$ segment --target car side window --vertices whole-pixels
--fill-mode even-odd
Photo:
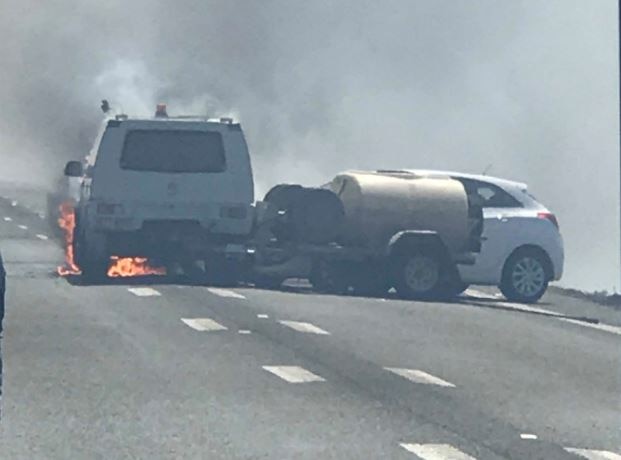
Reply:
[[[484,208],[503,208],[522,207],[520,202],[502,189],[492,184],[478,181],[468,181],[468,184],[464,183],[466,190],[472,201],[476,202]]]

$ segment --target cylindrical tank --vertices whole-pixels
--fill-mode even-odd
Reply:
[[[323,188],[311,188],[288,184],[281,184],[274,187],[265,195],[264,202],[268,203],[284,213],[281,218],[274,221],[271,230],[277,238],[283,241],[292,241],[317,244],[322,244],[333,242],[337,237],[344,216],[344,212],[342,204],[338,197],[331,191]]]
[[[468,203],[466,193],[461,183],[448,177],[430,178],[407,172],[370,172],[352,171],[338,174],[326,187],[334,192],[342,201],[345,213],[345,217],[338,240],[347,245],[360,245],[380,250],[386,246],[393,235],[402,230],[430,230],[438,233],[451,252],[463,251],[468,246]]]

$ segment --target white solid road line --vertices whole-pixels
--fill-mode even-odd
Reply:
[[[161,293],[154,289],[146,287],[141,287],[137,288],[128,288],[128,291],[137,296],[143,297],[152,296],[161,296]]]
[[[35,236],[39,239],[43,240],[47,240],[49,239],[48,236],[42,234],[38,234]]]
[[[621,335],[621,327],[600,323],[591,323],[583,321],[573,319],[569,318],[559,318],[563,321],[585,327],[589,327],[595,329],[612,333],[619,335]]]
[[[591,323],[586,321],[582,321],[570,318],[565,318],[563,314],[553,311],[532,306],[521,304],[506,302],[495,297],[494,295],[473,289],[468,289],[464,292],[469,296],[498,301],[500,306],[508,307],[514,310],[544,314],[557,317],[561,320],[570,323],[619,335],[621,335],[621,327],[610,325],[603,323]]]
[[[447,444],[415,444],[401,443],[400,445],[406,450],[416,455],[424,460],[476,460],[476,459]]]
[[[277,321],[282,324],[299,332],[316,334],[321,335],[328,335],[330,333],[312,324],[307,322],[303,322],[283,320]]]
[[[201,332],[208,331],[223,331],[228,329],[219,323],[209,318],[181,318],[181,321],[191,328]]]
[[[565,448],[565,450],[569,452],[580,456],[586,459],[591,460],[621,460],[621,455],[608,451],[587,449],[571,448]]]
[[[4,216],[4,221],[11,222],[13,219],[10,217],[6,216],[5,218]]]
[[[508,302],[499,294],[490,294],[475,289],[469,288],[464,293],[468,296],[488,300],[494,300],[498,302],[500,306],[506,307],[520,311],[538,313],[556,316],[564,316],[557,312],[523,304]]]
[[[273,374],[290,383],[324,382],[325,379],[299,366],[262,366],[263,369]]]
[[[18,225],[19,228],[23,230],[27,230],[29,228],[25,225],[20,225],[22,224]]]
[[[207,290],[211,293],[218,296],[223,297],[230,298],[245,299],[246,297],[238,293],[231,290],[216,288],[208,288]]]
[[[423,371],[414,369],[398,368],[393,368],[385,367],[384,369],[409,380],[416,383],[436,385],[440,386],[449,387],[455,387],[455,385],[440,378],[432,375]]]
[[[469,288],[464,291],[465,296],[474,297],[485,299],[495,300],[500,298],[502,297],[498,294],[493,294],[484,292],[476,289],[470,288]]]

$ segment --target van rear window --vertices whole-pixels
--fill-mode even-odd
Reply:
[[[221,133],[215,132],[180,130],[132,130],[127,133],[121,158],[120,165],[122,169],[128,170],[170,173],[187,173],[224,172],[226,165],[223,143]]]

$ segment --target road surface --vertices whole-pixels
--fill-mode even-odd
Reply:
[[[5,190],[0,202],[0,243],[9,275],[3,352],[5,365],[0,451],[1,459],[482,459],[621,459],[620,412],[621,377],[620,370],[621,319],[618,311],[552,293],[534,308],[502,302],[491,289],[470,290],[456,302],[438,303],[318,295],[295,285],[282,292],[245,288],[221,289],[176,285],[159,278],[84,287],[54,275],[63,253],[34,202],[21,202],[17,191]]]

